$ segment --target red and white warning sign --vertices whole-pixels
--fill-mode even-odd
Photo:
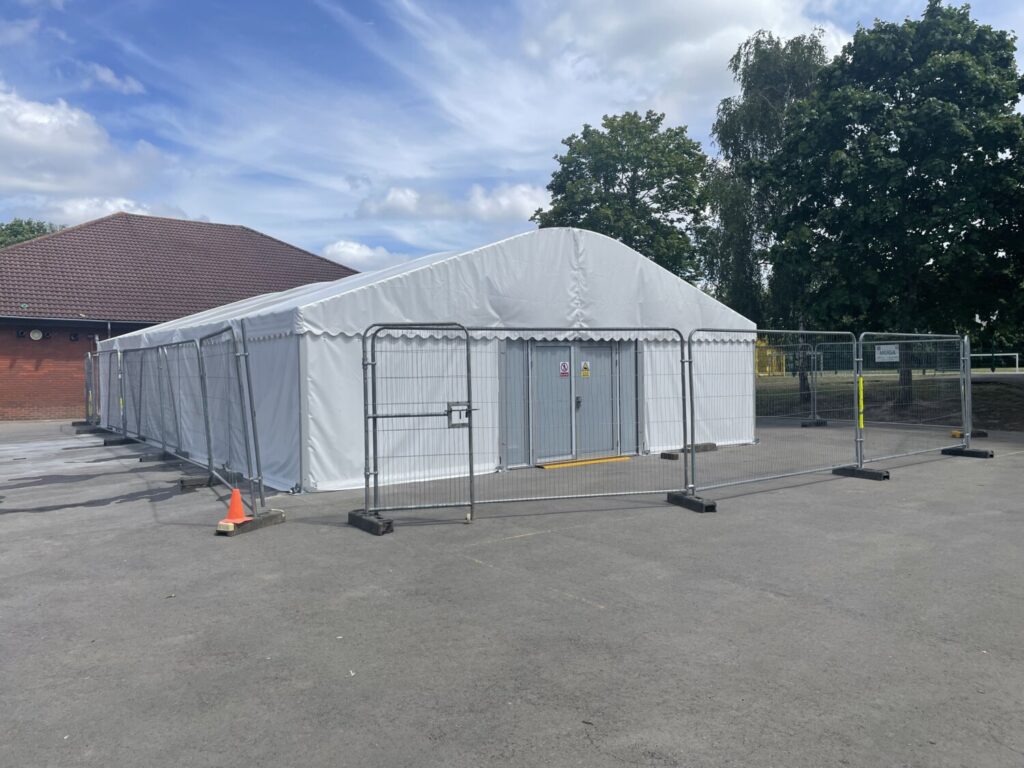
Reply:
[[[570,373],[570,363],[567,361],[561,361],[559,364],[559,376],[564,378],[569,377]]]

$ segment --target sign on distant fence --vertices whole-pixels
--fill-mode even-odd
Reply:
[[[875,346],[875,363],[899,363],[899,344],[880,344]]]

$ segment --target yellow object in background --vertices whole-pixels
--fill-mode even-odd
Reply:
[[[773,375],[784,375],[786,372],[786,365],[785,352],[770,346],[768,342],[764,340],[758,340],[756,343],[755,358],[756,371],[759,376]]]

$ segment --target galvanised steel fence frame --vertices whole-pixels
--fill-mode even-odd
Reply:
[[[215,480],[231,488],[246,483],[249,497],[243,499],[254,515],[261,515],[266,503],[248,347],[243,323],[239,334],[231,325],[210,333],[201,338],[130,350],[113,350],[91,353],[86,362],[100,377],[103,367],[98,361],[107,356],[104,404],[97,416],[98,422],[127,438],[159,443],[163,451],[205,469],[211,484]],[[202,422],[205,464],[183,446],[181,423],[185,416]],[[236,420],[244,445],[243,466],[235,468],[235,457],[231,455],[232,435]],[[215,434],[227,447],[223,451],[215,439],[214,412],[221,417],[218,426],[226,427],[226,434]],[[155,379],[155,399],[147,397],[146,383]],[[198,409],[193,391],[186,392],[188,382],[198,391]],[[90,392],[87,377],[86,402],[88,413]],[[194,376],[197,381],[187,382],[185,377]]]
[[[866,477],[864,464],[910,454],[969,447],[971,423],[970,349],[968,340],[959,336],[863,333],[809,330],[694,329],[685,339],[676,329],[626,328],[473,328],[456,323],[372,324],[363,334],[364,436],[364,507],[370,514],[393,510],[468,506],[470,521],[477,504],[670,492],[695,498],[700,491],[827,471]],[[536,481],[533,452],[528,465],[482,469],[473,447],[474,433],[484,434],[494,427],[483,420],[487,394],[474,395],[476,387],[489,392],[486,370],[505,370],[487,363],[486,340],[531,338],[530,344],[558,344],[544,339],[593,341],[611,333],[640,335],[653,332],[678,336],[678,395],[684,435],[677,450],[660,454],[677,468],[671,482],[634,487],[640,462],[635,460],[633,477],[604,465],[587,479],[558,485]],[[908,421],[871,418],[879,382],[871,378],[877,371],[865,361],[865,351],[883,343],[902,345],[899,358],[924,373],[917,386],[903,386],[902,396],[914,416]],[[465,438],[432,457],[422,444],[407,454],[390,456],[383,423],[399,423],[401,429],[417,432],[413,419],[466,428]],[[383,375],[380,368],[389,353],[382,340],[389,335],[448,338],[434,353],[449,361],[436,370],[423,362],[430,345],[402,359],[407,363],[404,376]],[[385,380],[426,381],[447,376],[459,384],[428,410],[407,387],[398,401],[386,395]],[[446,465],[447,476],[426,474],[414,481],[389,475],[389,460],[423,462],[458,455],[457,467]],[[887,431],[908,432],[924,434],[899,450],[873,450]],[[399,503],[390,503],[391,488],[408,490]],[[465,424],[452,425],[453,409],[462,409]],[[726,435],[724,444],[701,440],[708,435]],[[648,395],[636,388],[638,414]],[[963,438],[950,440],[949,428],[961,427]],[[538,395],[532,388],[518,393],[528,401]],[[734,388],[740,376],[751,382],[748,388]],[[577,360],[573,356],[570,374],[576,377]],[[619,485],[602,484],[602,476]],[[865,420],[865,387],[869,417]],[[928,394],[942,388],[938,399]],[[644,450],[638,442],[636,459]],[[525,481],[508,482],[512,475]],[[451,360],[462,360],[454,370]]]
[[[856,337],[849,332],[798,330],[700,328],[692,331],[687,338],[690,421],[690,444],[697,448],[689,453],[691,484],[686,487],[690,495],[710,489],[826,471],[855,464],[856,396]],[[707,431],[708,422],[734,423],[746,409],[753,432],[733,440],[731,445],[710,444],[702,451],[701,430]],[[751,389],[730,393],[715,383],[741,373],[745,364],[750,370]],[[830,380],[825,378],[825,370],[835,371]]]
[[[683,457],[687,432],[684,336],[674,328],[469,327],[456,323],[371,324],[362,335],[364,402],[364,508],[369,512],[468,506],[470,521],[478,504],[674,492],[686,488],[689,468]],[[563,435],[568,455],[543,459],[540,430],[547,426]],[[642,435],[645,421],[673,443],[651,452]],[[512,415],[497,393],[509,382],[516,387],[517,404]],[[520,457],[512,458],[508,442],[512,421],[521,425]],[[557,383],[553,392],[538,371],[541,364]],[[642,387],[664,391],[653,403]],[[601,455],[599,435],[616,455]],[[607,401],[607,410],[596,411],[587,404]]]
[[[872,462],[937,451],[970,447],[972,420],[970,338],[951,335],[864,332],[858,339],[858,466]]]

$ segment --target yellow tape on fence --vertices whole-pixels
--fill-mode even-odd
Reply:
[[[864,380],[863,376],[858,376],[858,424],[860,429],[864,429]]]

